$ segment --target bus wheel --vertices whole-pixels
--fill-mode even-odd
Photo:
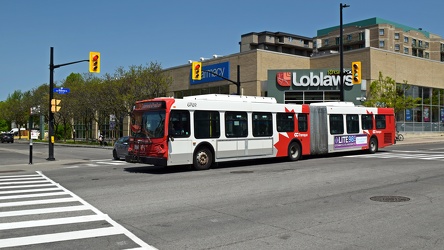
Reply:
[[[206,147],[202,147],[195,151],[193,161],[193,165],[196,170],[206,170],[210,168],[212,163],[212,155],[211,151],[207,148]]]
[[[301,149],[300,145],[296,142],[291,142],[288,148],[288,159],[291,161],[296,161],[300,159],[301,155]]]
[[[377,138],[372,137],[369,142],[369,147],[368,152],[372,154],[376,153],[378,150],[378,143],[376,139]]]

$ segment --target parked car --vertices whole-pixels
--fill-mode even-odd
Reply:
[[[120,138],[115,142],[113,150],[113,158],[116,160],[118,160],[125,157],[128,153],[129,141],[129,136],[125,136]]]
[[[8,143],[13,143],[14,141],[14,135],[10,133],[2,133],[0,136],[1,143],[7,142]]]

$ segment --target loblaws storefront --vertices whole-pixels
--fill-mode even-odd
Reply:
[[[315,102],[336,101],[340,101],[341,92],[340,85],[340,71],[337,69],[292,69],[288,70],[268,70],[267,96],[275,97],[278,103],[286,103],[307,104]],[[343,77],[344,85],[344,101],[352,102],[358,105],[362,104],[360,100],[365,100],[360,96],[365,96],[365,80],[360,84],[352,84],[351,69],[344,69]]]

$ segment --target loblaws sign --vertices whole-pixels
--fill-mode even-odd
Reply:
[[[285,87],[289,87],[293,85],[297,87],[336,87],[340,86],[340,71],[338,70],[310,71],[308,74],[306,69],[294,72],[280,72],[276,73],[276,83],[280,86]],[[344,70],[343,76],[344,86],[353,86],[352,79],[351,70]]]

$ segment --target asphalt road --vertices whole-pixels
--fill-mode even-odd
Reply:
[[[266,160],[221,164],[218,168],[207,171],[191,171],[186,168],[161,168],[110,160],[106,155],[110,150],[100,148],[87,150],[89,155],[70,161],[41,162],[29,167],[26,171],[0,173],[0,177],[33,173],[37,171],[50,180],[60,185],[63,191],[77,199],[73,205],[84,202],[90,205],[88,212],[108,216],[110,220],[93,221],[66,225],[9,230],[3,230],[0,234],[0,245],[4,239],[45,233],[49,234],[114,227],[123,229],[120,234],[17,247],[17,249],[113,249],[124,249],[138,247],[137,240],[159,249],[442,249],[444,245],[444,198],[444,142],[437,141],[433,143],[398,144],[375,154],[338,154],[321,157],[309,157],[297,162]],[[1,205],[12,200],[0,200],[0,224],[9,223],[19,218],[26,221],[34,216],[2,218],[2,214],[12,210]],[[19,170],[27,164],[8,166],[8,171]],[[70,155],[60,148],[56,148],[56,155]],[[59,212],[61,218],[73,216],[67,212]],[[6,145],[0,145],[0,157],[4,154]],[[0,170],[7,168],[1,165]]]

